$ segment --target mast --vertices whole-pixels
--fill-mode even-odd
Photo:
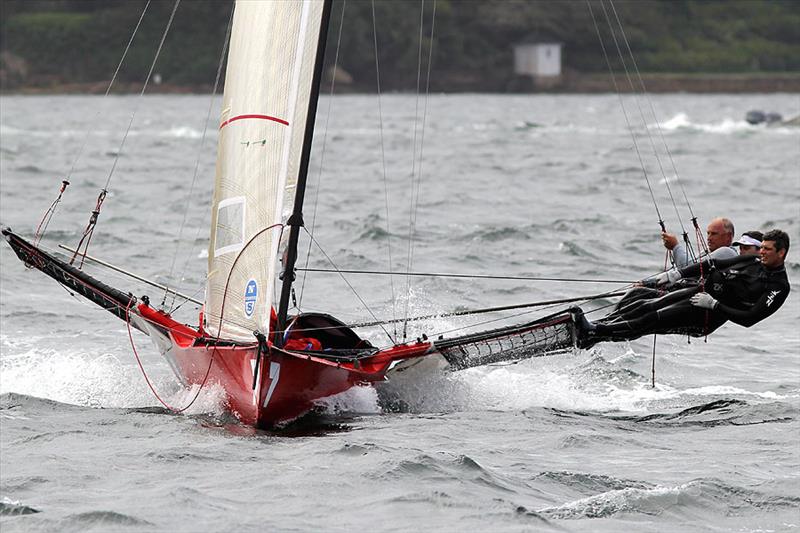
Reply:
[[[322,76],[325,52],[332,0],[324,0],[319,37],[317,45],[316,56],[304,136],[293,211],[287,222],[290,230],[284,267],[284,273],[278,310],[277,331],[274,338],[277,345],[282,345],[283,334],[286,324],[289,300],[291,293],[297,254],[297,247],[300,229],[304,225],[302,211],[308,172],[317,106]]]

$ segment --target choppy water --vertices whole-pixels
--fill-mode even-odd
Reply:
[[[681,181],[702,225],[717,214],[731,216],[739,231],[782,227],[794,241],[787,268],[795,291],[778,314],[749,330],[728,324],[706,342],[675,337],[659,339],[656,389],[649,388],[651,339],[434,378],[404,390],[404,412],[384,412],[373,389],[357,389],[325,401],[319,414],[281,432],[260,432],[241,427],[222,408],[222,390],[208,388],[186,415],[173,415],[158,406],[138,371],[123,322],[72,297],[38,272],[26,271],[7,246],[0,247],[0,452],[0,525],[3,531],[326,531],[431,529],[445,531],[790,531],[800,529],[800,299],[800,130],[750,126],[742,120],[749,108],[800,115],[798,95],[657,95],[652,98]],[[428,101],[422,164],[413,161],[415,97],[392,95],[383,97],[385,167],[390,199],[388,228],[376,100],[362,95],[321,100],[306,222],[310,226],[317,205],[316,237],[340,268],[387,269],[389,234],[394,268],[406,268],[411,168],[422,171],[412,268],[424,271],[586,278],[637,279],[663,266],[656,215],[616,96],[434,96]],[[184,292],[201,291],[216,133],[212,119],[204,148],[200,147],[209,100],[206,96],[145,97],[116,169],[90,252],[160,282],[182,276]],[[0,101],[0,220],[29,236],[87,138],[66,195],[43,243],[75,245],[110,169],[137,97],[3,97]],[[404,278],[348,277],[377,317],[416,314],[597,293],[614,285],[416,279],[408,290]],[[323,274],[308,278],[302,300],[303,310],[331,312],[349,322],[371,316],[338,278]],[[661,214],[671,230],[681,230],[633,100],[626,101]],[[185,405],[194,392],[181,390],[145,338],[135,338],[152,382],[172,405]],[[473,321],[442,320],[414,326],[412,334],[448,332]],[[685,225],[688,217],[680,186],[662,149],[662,162]],[[105,272],[110,283],[160,301],[161,294]],[[176,315],[194,324],[196,310],[185,306]],[[188,197],[198,151],[201,155],[197,182]],[[176,257],[177,235],[188,203],[189,210]],[[329,266],[315,250],[310,265]],[[385,343],[385,335],[371,331],[374,342]]]

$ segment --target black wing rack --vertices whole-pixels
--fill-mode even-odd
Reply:
[[[136,300],[132,295],[124,293],[107,285],[56,257],[44,251],[35,245],[12,232],[11,228],[2,228],[2,233],[18,257],[28,268],[36,268],[70,290],[79,294],[123,320],[126,320],[126,311]]]
[[[462,336],[454,338],[434,341],[434,349],[442,354],[454,370],[501,362],[512,361],[533,357],[556,354],[570,350],[576,345],[576,330],[573,318],[569,311],[563,311],[526,323]]]

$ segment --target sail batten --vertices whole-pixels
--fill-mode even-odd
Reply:
[[[238,0],[235,9],[219,132],[218,152],[212,213],[206,300],[207,332],[221,338],[250,342],[254,331],[269,332],[278,254],[284,224],[292,210],[304,138],[303,126],[308,116],[316,48],[319,40],[323,1],[305,0],[301,2],[277,2],[273,0]]]

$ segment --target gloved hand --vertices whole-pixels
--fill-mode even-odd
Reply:
[[[681,274],[677,269],[672,269],[657,275],[655,278],[650,278],[644,281],[645,286],[652,286],[654,279],[654,285],[657,287],[662,287],[671,285],[675,283],[682,278]],[[646,283],[649,279],[650,283]]]
[[[713,310],[718,306],[719,302],[709,294],[704,292],[696,294],[689,299],[692,305],[702,308]]]

